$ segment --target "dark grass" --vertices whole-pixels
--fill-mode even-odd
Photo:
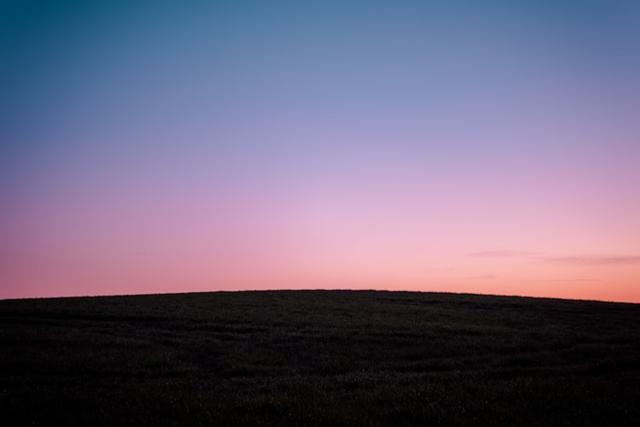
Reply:
[[[0,415],[3,425],[59,425],[98,426],[155,425],[520,425],[539,426],[638,425],[640,418],[640,305],[507,297],[397,292],[351,291],[272,291],[260,292],[218,293],[0,301]]]

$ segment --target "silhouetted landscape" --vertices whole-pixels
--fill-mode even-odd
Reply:
[[[640,304],[429,293],[362,291],[265,291],[19,300],[0,300],[0,410],[4,425],[76,425],[80,426],[171,425],[531,425],[635,425],[640,416]]]

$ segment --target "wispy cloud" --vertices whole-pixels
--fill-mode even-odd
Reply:
[[[618,254],[610,255],[594,254],[554,255],[547,255],[541,252],[513,250],[487,250],[483,251],[472,252],[466,255],[473,257],[484,258],[506,259],[525,258],[545,262],[561,265],[586,266],[617,265],[640,265],[640,255],[628,254]]]
[[[469,253],[468,255],[473,257],[492,258],[526,258],[539,256],[542,254],[538,252],[521,251],[515,250],[492,250],[488,251],[481,251]]]
[[[569,265],[586,266],[613,265],[633,265],[640,264],[640,256],[636,255],[573,255],[569,256],[560,256],[544,257],[545,261],[557,264]]]

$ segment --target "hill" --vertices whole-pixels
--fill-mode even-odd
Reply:
[[[129,425],[395,425],[637,425],[640,414],[640,305],[583,301],[427,293],[363,291],[266,291],[0,301],[0,411],[5,426],[39,425],[118,426]]]

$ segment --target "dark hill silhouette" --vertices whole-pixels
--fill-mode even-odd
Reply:
[[[360,291],[266,291],[0,301],[0,410],[4,425],[77,425],[82,426],[171,425],[636,425],[640,411],[640,305],[583,301],[427,293]]]

